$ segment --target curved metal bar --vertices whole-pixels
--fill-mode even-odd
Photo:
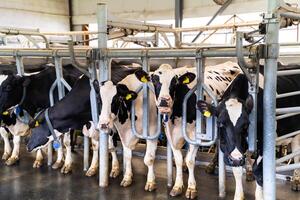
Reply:
[[[68,84],[64,78],[62,76],[61,81],[65,87],[66,87],[68,91],[71,91],[72,87]]]
[[[51,86],[49,92],[50,106],[53,106],[54,105],[54,101],[53,92],[57,84],[57,80],[55,80]]]
[[[183,106],[182,127],[182,133],[184,137],[185,140],[189,143],[195,145],[205,146],[209,146],[214,145],[217,139],[217,134],[214,134],[213,140],[208,142],[204,142],[200,139],[196,136],[202,133],[197,131],[195,133],[195,139],[191,139],[187,134],[186,130],[187,124],[186,116],[187,112],[187,102],[190,96],[196,91],[197,87],[197,85],[195,85],[185,96],[182,106]],[[212,92],[210,90],[206,85],[203,85],[202,87],[212,99],[215,105],[217,105],[217,100],[214,96]],[[214,127],[213,125],[214,130],[213,131],[217,130],[216,122],[214,120]]]
[[[136,129],[135,116],[135,101],[132,101],[131,112],[131,126],[133,135],[137,137],[137,138],[149,140],[153,140],[158,138],[161,131],[161,120],[160,113],[158,113],[157,120],[157,128],[156,132],[152,135],[150,137],[149,133],[147,136],[145,136],[137,131]],[[142,91],[143,87],[144,86],[140,86],[136,91],[136,93],[140,93]],[[151,87],[148,83],[147,86],[152,92],[154,92],[153,87]]]

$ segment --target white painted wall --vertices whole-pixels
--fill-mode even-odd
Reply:
[[[68,0],[0,0],[0,26],[4,26],[24,28],[38,28],[42,31],[68,31],[69,29],[68,4]]]
[[[117,17],[125,19],[132,19],[146,21],[152,20],[169,19],[174,19],[174,8],[175,0],[87,0],[73,0],[73,24],[87,24],[96,22],[96,7],[97,2],[106,2],[108,6],[109,13]],[[220,6],[218,6],[211,0],[184,0],[184,18],[195,18],[200,17],[211,16],[217,11]],[[227,8],[223,14],[228,15],[245,13],[258,12],[262,12],[266,11],[267,5],[267,0],[234,0],[231,5]],[[299,0],[285,0],[286,2],[293,3],[300,4]]]

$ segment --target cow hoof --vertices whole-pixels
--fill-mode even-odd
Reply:
[[[251,182],[255,180],[254,176],[252,171],[247,171],[246,174],[246,180],[247,182]]]
[[[57,162],[57,161],[52,165],[52,169],[58,169],[62,167],[63,165],[63,161]]]
[[[197,196],[197,190],[194,188],[189,188],[186,190],[186,194],[185,195],[187,199],[195,199]]]
[[[131,177],[129,178],[125,178],[127,179],[123,178],[123,180],[121,182],[120,186],[125,187],[127,187],[131,185],[132,183],[132,178]]]
[[[205,172],[208,174],[214,174],[215,169],[215,165],[211,164],[210,163],[207,167],[206,165]]]
[[[6,160],[5,161],[10,157],[10,154],[5,152],[2,156],[2,160]]]
[[[147,182],[145,186],[145,191],[147,191],[151,192],[155,190],[156,190],[157,186],[156,188],[156,184],[153,180],[153,182]]]
[[[113,167],[110,173],[110,177],[112,178],[115,178],[119,176],[120,172],[120,169],[117,167],[114,168]]]
[[[183,187],[174,186],[171,191],[170,194],[170,196],[174,196],[172,197],[177,196],[181,194],[182,194]]]
[[[96,175],[97,171],[98,171],[98,167],[93,167],[89,168],[89,169],[86,173],[85,175],[89,177]]]
[[[5,164],[9,166],[13,165],[17,163],[18,160],[19,162],[19,158],[17,157],[11,157],[7,159],[5,163]]]
[[[300,180],[292,180],[291,183],[291,190],[294,191],[300,191]]]
[[[33,164],[33,168],[40,168],[42,165],[42,160],[35,160]]]
[[[70,164],[66,164],[62,166],[64,167],[61,168],[61,173],[63,174],[67,174],[71,172],[72,170],[72,165]]]

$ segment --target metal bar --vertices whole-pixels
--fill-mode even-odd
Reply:
[[[16,61],[17,71],[18,75],[23,76],[25,72],[24,73],[24,69],[23,58],[21,56],[17,56],[15,57]]]
[[[292,92],[280,94],[279,93],[276,97],[277,99],[282,98],[293,96],[300,95],[300,91],[294,91],[296,92]]]
[[[275,149],[276,141],[275,143],[276,133],[276,95],[277,73],[277,61],[279,53],[279,21],[276,15],[277,14],[272,12],[279,6],[279,0],[268,0],[268,14],[265,15],[265,20],[267,20],[266,46],[268,47],[268,54],[265,60],[264,75],[264,86],[263,105],[264,111],[263,118],[264,122],[263,129],[264,136],[263,149],[263,153],[264,157],[263,162],[263,173],[264,177],[263,186],[263,200],[276,200],[276,187],[275,158]]]
[[[53,49],[49,50],[45,49],[34,49],[36,50],[28,49],[0,49],[0,56],[26,56],[31,57],[29,56],[40,57],[49,57],[54,55],[55,54],[60,57],[64,58],[66,57],[70,57],[69,49],[65,48],[66,49]],[[78,49],[76,47],[75,52],[75,56],[78,57],[82,57],[86,58],[88,54],[87,54],[90,50],[90,48]]]
[[[143,83],[143,113],[142,120],[143,128],[142,133],[143,131],[143,137],[146,138],[147,138],[149,130],[149,95],[149,90],[148,85],[147,83]],[[148,61],[147,57],[142,57],[142,67],[144,71],[148,72],[149,70]],[[158,117],[159,119],[159,116]]]
[[[297,164],[293,164],[281,166],[276,167],[276,172],[278,172],[291,171],[296,169],[300,169],[300,163],[295,163]]]
[[[286,161],[291,159],[299,155],[300,155],[300,150],[293,152],[292,153],[280,158],[276,160],[276,164],[279,164]]]
[[[276,115],[276,120],[278,120],[291,117],[297,115],[299,115],[300,113],[300,112],[295,112],[297,113],[290,113],[284,114],[277,116]]]
[[[293,113],[300,112],[300,106],[296,106],[298,107],[292,107],[280,108],[276,109],[276,114],[288,114]]]
[[[202,100],[203,98],[203,88],[204,80],[205,62],[205,58],[202,58],[201,51],[198,56],[196,58],[196,63],[197,77],[196,81],[197,79],[196,99],[197,99],[196,101]],[[200,140],[200,136],[198,136],[198,133],[202,134],[202,116],[201,112],[197,109],[196,110],[196,127],[195,138],[196,140]],[[207,132],[206,134],[208,134]]]
[[[98,3],[97,6],[97,10],[98,34],[98,48],[100,49],[100,53],[99,72],[100,82],[105,81],[110,79],[110,72],[108,64],[106,59],[103,54],[103,49],[107,48],[107,5],[104,3]],[[101,131],[100,130],[99,143],[99,186],[102,187],[107,187],[108,185],[108,133]]]
[[[233,0],[227,0],[217,11],[207,23],[206,26],[210,25],[218,15],[222,13],[229,5],[232,1]],[[195,37],[192,41],[193,44],[199,37],[203,32],[204,31],[200,31]]]
[[[285,70],[279,71],[277,72],[277,76],[287,76],[291,75],[300,74],[300,69],[295,69],[297,70]]]
[[[296,135],[300,134],[300,130],[296,130],[298,131],[295,131],[291,133],[281,136],[276,138],[276,142],[286,139],[292,137],[296,136]]]
[[[281,13],[280,16],[283,17],[292,19],[296,20],[300,20],[300,14],[298,14],[291,12],[283,12],[285,13]]]
[[[54,101],[53,93],[55,88],[57,85],[57,80],[55,80],[51,86],[49,92],[50,106],[53,106],[55,102]]]
[[[64,87],[66,87],[68,91],[71,91],[72,87],[68,84],[64,78],[62,76],[61,81]]]
[[[219,171],[219,177],[218,175],[219,181],[219,197],[221,198],[225,198],[226,194],[226,175],[224,159],[224,155],[220,148],[220,141],[219,139],[218,146],[218,151],[219,151],[218,155]]]
[[[62,63],[62,59],[59,57],[55,56],[54,58],[56,74],[57,82],[56,80],[58,91],[58,97],[60,101],[65,95],[65,90],[64,86],[61,81],[62,77],[63,79]]]
[[[175,27],[177,28],[182,27],[183,15],[183,0],[175,0]],[[182,40],[182,33],[179,33],[179,37],[175,37],[175,46],[178,47],[179,47]]]

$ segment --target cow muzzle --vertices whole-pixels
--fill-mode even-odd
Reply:
[[[229,154],[228,159],[228,160],[231,166],[235,166],[235,167],[239,166],[243,166],[245,163],[245,157],[242,153],[241,155],[240,151],[236,148]]]
[[[111,127],[110,128],[110,123],[108,122],[100,122],[99,124],[99,128],[101,131],[108,132],[108,131]]]
[[[165,114],[172,112],[171,111],[171,107],[172,101],[170,97],[161,97],[160,99],[159,97],[158,109],[160,113]]]

